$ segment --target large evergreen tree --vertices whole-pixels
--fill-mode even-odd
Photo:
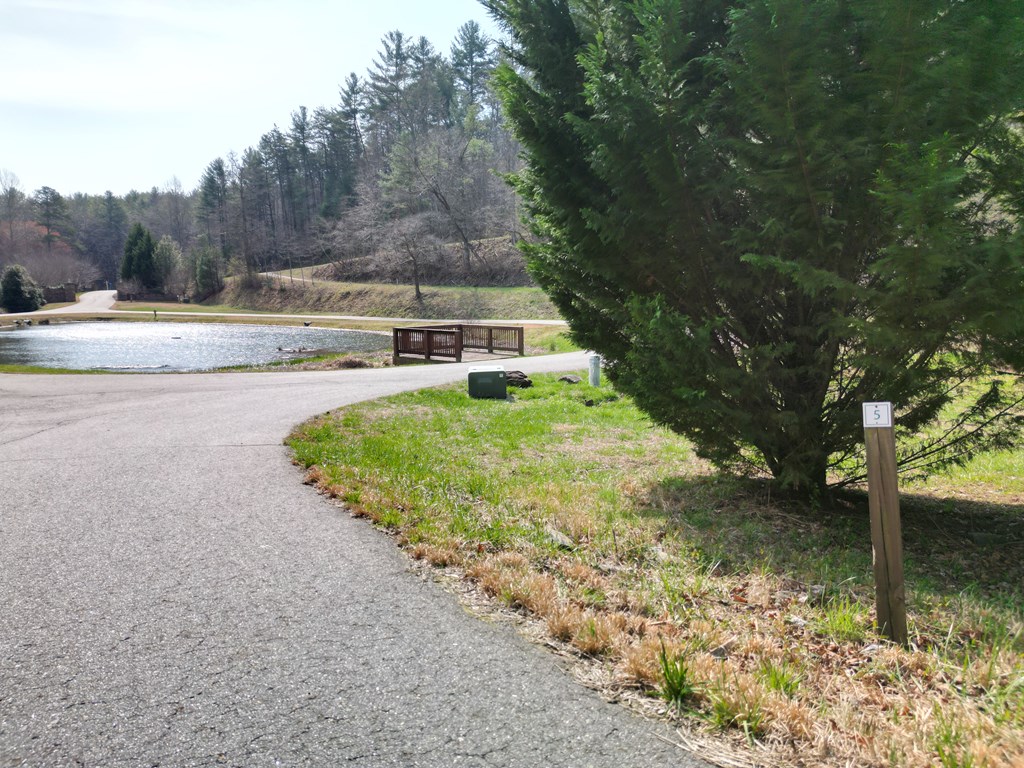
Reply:
[[[222,254],[228,257],[228,189],[227,166],[222,158],[217,158],[208,165],[200,180],[199,192],[198,215],[199,219],[204,222],[208,240],[220,247]]]
[[[410,126],[411,121],[405,93],[412,83],[413,65],[411,42],[408,37],[396,29],[388,33],[381,41],[382,49],[369,71],[365,91],[367,121],[375,150],[383,156],[387,156],[395,142]]]
[[[67,203],[61,194],[51,187],[45,186],[36,191],[33,201],[36,209],[36,220],[45,230],[44,240],[49,250],[57,239],[63,239],[70,244],[73,240],[69,235],[70,224]]]
[[[830,479],[851,480],[860,474],[860,401],[891,400],[896,406],[903,468],[925,470],[1013,440],[1021,401],[1017,377],[999,374],[998,366],[1019,355],[1022,266],[1021,116],[1024,112],[1024,28],[1019,0],[867,0],[855,4],[840,0],[484,0],[514,40],[498,82],[507,113],[526,151],[528,167],[517,179],[539,242],[528,247],[532,270],[567,318],[576,341],[605,355],[611,378],[657,420],[692,439],[701,455],[721,466],[755,464],[800,493],[819,493]]]
[[[11,313],[33,312],[45,304],[42,291],[24,268],[19,265],[10,265],[5,269],[0,277],[0,307]]]
[[[489,40],[483,33],[478,23],[474,21],[469,21],[460,27],[451,48],[451,62],[459,92],[460,107],[464,114],[474,105],[481,104],[485,95],[486,85],[495,66],[495,58]]]
[[[158,271],[155,259],[155,246],[152,235],[141,223],[137,223],[132,226],[125,243],[120,275],[122,280],[136,280],[143,288],[152,289],[162,288],[162,277]]]
[[[341,211],[353,204],[358,167],[362,148],[359,124],[361,93],[361,83],[354,73],[348,76],[340,91],[341,102],[338,108],[318,111],[316,118],[323,149],[324,194],[321,214],[328,218],[337,218]]]

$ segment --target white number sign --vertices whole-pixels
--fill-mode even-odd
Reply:
[[[872,402],[870,403],[863,403],[863,426],[866,428],[891,428],[893,425],[892,412],[892,405],[888,402]]]

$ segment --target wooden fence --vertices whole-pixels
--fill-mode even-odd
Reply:
[[[396,365],[403,361],[440,359],[444,361],[462,362],[463,351],[467,350],[524,355],[524,328],[512,326],[457,325],[404,327],[393,329],[393,360]]]

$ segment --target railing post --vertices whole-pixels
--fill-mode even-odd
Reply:
[[[525,356],[525,332],[523,327],[517,327],[516,330],[518,349],[518,356]]]
[[[488,326],[487,331],[487,343],[488,353],[492,355],[494,348],[494,331],[493,327]]]
[[[400,344],[399,340],[400,330],[397,328],[393,328],[393,364],[398,365],[400,354]]]
[[[455,332],[454,346],[455,344],[455,362],[462,362],[463,345],[463,331],[460,325]]]
[[[424,354],[426,360],[430,360],[433,349],[433,337],[434,331],[430,330],[424,330]]]

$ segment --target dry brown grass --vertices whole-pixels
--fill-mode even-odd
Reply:
[[[941,758],[949,765],[1020,768],[1021,731],[996,725],[986,713],[985,690],[1009,686],[1020,668],[1020,656],[1008,647],[953,671],[936,649],[898,648],[870,635],[860,642],[839,642],[824,638],[792,618],[808,617],[821,606],[786,580],[761,573],[707,575],[696,569],[681,581],[681,591],[694,609],[691,616],[622,609],[645,604],[619,585],[622,570],[606,572],[571,556],[541,564],[519,552],[503,552],[471,560],[464,572],[488,594],[543,623],[548,637],[609,668],[606,686],[618,692],[657,690],[663,679],[659,656],[662,650],[685,657],[697,692],[693,712],[704,712],[700,721],[688,721],[730,744],[728,755],[747,754],[748,761],[809,766],[905,766],[912,768],[934,765],[944,739],[952,744]],[[412,552],[436,565],[466,564],[451,545],[440,550],[420,544]],[[793,689],[786,693],[766,678],[765,669],[790,670]],[[593,594],[626,596],[603,606],[594,604]]]
[[[624,648],[621,662],[618,666],[619,680],[624,684],[641,688],[654,689],[662,682],[662,671],[659,656],[663,648],[669,653],[678,655],[682,650],[681,646],[676,642],[666,643],[663,634],[646,634],[635,643],[630,644]]]
[[[938,659],[924,650],[898,648],[876,640],[859,646],[825,641],[811,633],[774,622],[763,614],[778,606],[777,593],[786,591],[764,574],[724,577],[732,586],[717,589],[734,597],[689,622],[658,621],[634,613],[589,608],[579,596],[579,590],[609,590],[614,579],[578,560],[563,558],[550,564],[550,572],[536,572],[537,564],[519,552],[504,552],[474,561],[465,571],[485,592],[543,622],[548,635],[587,658],[600,660],[611,669],[610,687],[645,691],[662,683],[661,652],[684,657],[698,693],[693,702],[736,750],[746,747],[778,764],[811,765],[932,765],[943,737],[957,744],[946,756],[948,764],[1017,768],[1020,742],[994,727],[978,706],[953,695],[937,673]],[[1008,651],[998,657],[969,664],[961,676],[995,685],[999,670],[1012,670],[1018,660]],[[783,692],[766,675],[768,670],[787,670],[792,689]],[[795,597],[789,607],[808,605]]]
[[[423,560],[436,567],[445,568],[464,565],[465,556],[456,545],[450,543],[440,546],[428,543],[420,542],[411,546],[409,550],[410,554],[414,559]]]
[[[317,314],[404,318],[505,318],[558,319],[557,310],[539,288],[487,288],[481,289],[435,286],[422,286],[422,301],[416,301],[414,286],[385,283],[352,283],[321,280],[311,281],[307,270],[304,280],[275,279],[256,289],[246,289],[239,280],[229,279],[224,290],[205,302],[221,308],[241,308],[252,311],[309,315]],[[194,308],[198,305],[178,305],[185,309]]]

